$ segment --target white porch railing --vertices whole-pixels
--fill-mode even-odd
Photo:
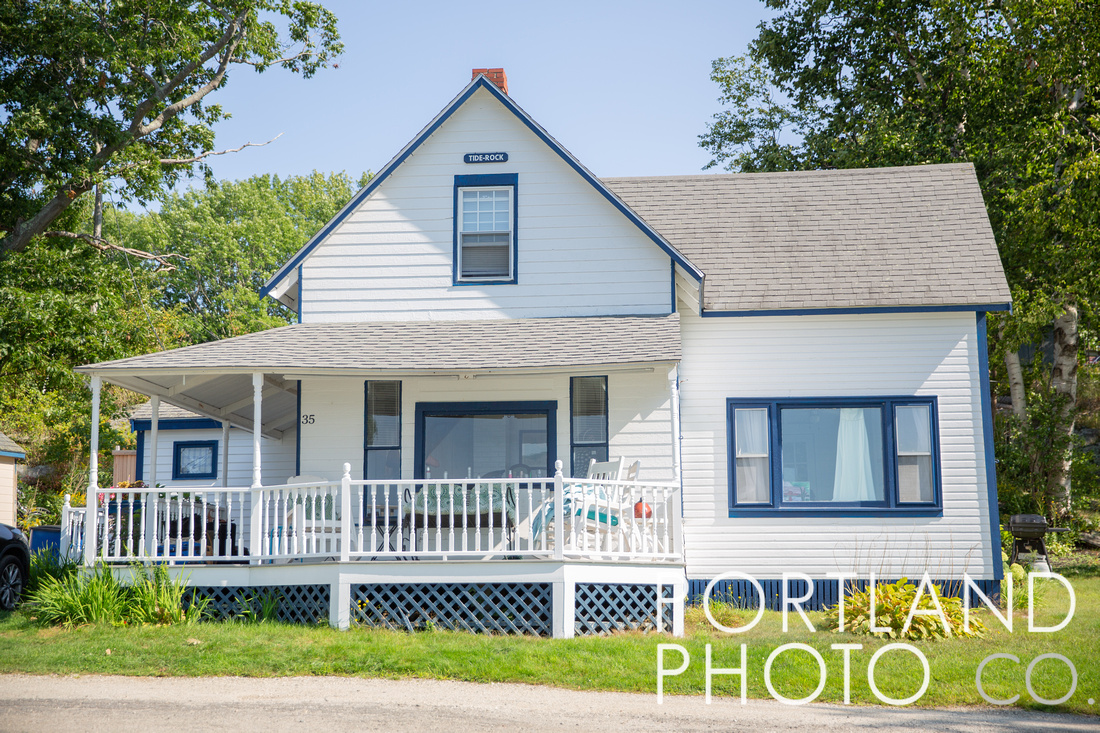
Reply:
[[[675,484],[563,478],[559,469],[555,478],[352,481],[348,463],[341,481],[246,488],[145,489],[89,493],[90,510],[66,507],[62,519],[63,550],[83,557],[86,564],[97,562],[240,563],[286,562],[296,560],[596,559],[620,562],[678,562],[682,560],[680,490]]]

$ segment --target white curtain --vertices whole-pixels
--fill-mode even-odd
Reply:
[[[768,449],[768,414],[766,409],[735,409],[735,434],[737,503],[760,503],[770,501],[770,483]]]
[[[874,501],[878,499],[875,491],[871,460],[871,452],[862,408],[843,408],[840,412],[837,440],[833,501],[844,502]]]

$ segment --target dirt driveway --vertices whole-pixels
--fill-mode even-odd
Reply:
[[[768,701],[751,701],[744,707],[726,698],[707,706],[702,697],[668,697],[658,706],[655,695],[569,691],[553,688],[507,684],[481,684],[426,680],[386,680],[337,677],[255,678],[155,678],[88,676],[65,677],[2,675],[0,679],[0,731],[260,731],[264,732],[313,730],[396,731],[614,731],[844,731],[870,728],[889,731],[1100,731],[1100,718],[986,709],[950,710],[895,709],[826,705],[791,707]]]

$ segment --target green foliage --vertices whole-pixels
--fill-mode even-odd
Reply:
[[[888,631],[871,631],[871,587],[866,590],[848,589],[845,602],[845,631],[894,639],[933,639],[953,636],[966,638],[984,636],[988,629],[976,618],[971,615],[969,632],[965,629],[962,602],[959,598],[942,596],[933,585],[933,594],[923,592],[917,606],[919,610],[935,610],[937,598],[950,629],[945,629],[939,615],[914,615],[907,630],[906,623],[917,597],[917,586],[903,578],[894,583],[878,583],[875,588],[875,627],[888,628]],[[835,630],[839,629],[839,604],[824,613],[826,627]]]
[[[185,603],[186,579],[172,581],[163,565],[155,567],[151,574],[142,566],[134,566],[131,585],[122,584],[108,566],[98,565],[89,572],[66,572],[55,575],[43,574],[35,591],[28,595],[28,605],[40,623],[70,627],[88,624],[102,624],[111,625],[196,623],[204,614],[207,602]]]
[[[258,594],[252,594],[235,598],[237,605],[237,612],[233,615],[233,619],[248,623],[275,623],[278,619],[278,612],[282,597],[278,591],[273,589],[267,589]]]
[[[1080,454],[1074,455],[1074,438],[1063,430],[1063,412],[1068,398],[1043,387],[1029,391],[1027,409],[1028,420],[1024,424],[1012,413],[997,413],[994,434],[999,499],[1002,513],[1007,516],[1025,513],[1041,514],[1053,522],[1058,513],[1059,483],[1064,459],[1088,460]]]
[[[195,343],[235,336],[291,323],[292,313],[273,299],[258,296],[263,283],[345,205],[356,191],[356,182],[345,173],[323,174],[316,172],[306,176],[277,177],[263,174],[237,182],[208,182],[205,188],[165,198],[160,212],[118,222],[118,240],[133,248],[151,251],[171,251],[189,258],[174,270],[163,274],[155,301],[157,308],[180,315],[178,323],[186,332],[188,342]],[[358,182],[362,186],[371,176],[366,173]]]
[[[130,603],[127,621],[131,623],[144,624],[194,624],[202,618],[209,603],[209,598],[196,598],[192,600],[187,598],[187,580],[182,575],[173,580],[169,577],[167,570],[163,565],[154,565],[151,573],[142,565],[133,565],[133,581],[129,589]]]
[[[27,597],[36,592],[46,578],[62,581],[71,578],[78,570],[77,563],[62,557],[55,549],[48,547],[39,550],[32,554],[30,565],[30,574],[24,591]]]
[[[88,573],[76,573],[64,578],[43,577],[35,593],[28,595],[28,602],[38,620],[45,624],[71,627],[86,624],[99,624],[120,625],[126,622],[128,607],[127,592],[108,567],[100,565]]]
[[[0,4],[0,180],[6,196],[0,197],[0,229],[6,233],[2,249],[22,252],[26,242],[23,232],[40,233],[72,202],[96,184],[115,179],[123,197],[149,201],[178,180],[197,172],[209,174],[203,155],[212,151],[215,125],[229,114],[211,100],[227,85],[237,64],[262,71],[275,65],[308,78],[342,52],[335,16],[317,3],[302,0],[222,0],[200,3],[148,0],[137,6],[130,2],[87,0],[13,0]]]

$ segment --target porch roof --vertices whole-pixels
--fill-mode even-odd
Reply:
[[[252,430],[252,372],[266,374],[262,402],[263,434],[278,437],[297,420],[295,376],[383,373],[425,373],[543,369],[677,362],[682,357],[678,314],[663,316],[638,316],[450,321],[323,323],[299,324],[178,349],[78,367],[76,371],[96,376],[146,395],[160,395],[164,402]]]

